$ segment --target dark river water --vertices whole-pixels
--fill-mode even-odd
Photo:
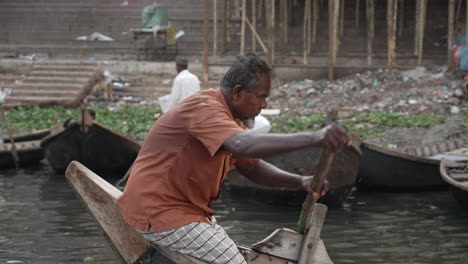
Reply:
[[[342,209],[329,210],[321,236],[334,263],[468,263],[468,213],[462,210],[447,190],[434,192],[402,193],[368,193],[354,192]],[[47,167],[34,170],[24,170],[17,174],[14,170],[0,172],[0,263],[17,264],[26,263],[118,263],[118,260],[91,216],[85,210],[83,206],[65,180],[64,175],[55,175]],[[236,242],[248,245],[264,238],[279,226],[295,229],[301,205],[276,205],[271,202],[260,201],[248,195],[227,190],[222,193],[220,201],[213,204],[218,222],[222,225]]]

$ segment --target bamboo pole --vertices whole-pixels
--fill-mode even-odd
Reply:
[[[222,36],[222,52],[225,53],[227,49],[227,28],[228,10],[228,1],[230,0],[226,0],[224,1],[223,12],[223,18],[222,25],[223,29]]]
[[[246,20],[245,20],[247,24],[250,28],[256,39],[259,43],[263,50],[266,54],[268,53],[268,49],[263,42],[261,38],[256,31],[256,30],[248,19],[246,17]]]
[[[245,41],[245,29],[246,11],[246,0],[242,0],[242,13],[241,30],[241,37],[240,50],[240,54],[243,55],[244,55]]]
[[[360,0],[356,0],[355,15],[355,26],[357,27],[359,26],[359,22],[360,8]]]
[[[252,21],[253,29],[257,28],[256,27],[256,0],[252,0]],[[254,30],[252,30],[252,50],[255,54],[256,50],[256,41],[254,33]]]
[[[457,0],[456,3],[457,1],[456,15],[455,20],[457,24],[460,20],[461,12],[462,0]]]
[[[415,31],[414,38],[415,36],[414,43],[414,55],[417,56],[418,56],[419,52],[418,48],[420,47],[418,45],[419,41],[419,31],[420,27],[419,24],[420,18],[419,20],[420,14],[421,4],[421,0],[416,0],[415,15]]]
[[[288,5],[289,7],[289,1],[287,0],[283,0],[285,1],[284,10],[284,15],[285,17],[284,22],[285,20],[284,36],[285,44],[289,43],[288,42],[288,14],[289,10]]]
[[[339,12],[339,8],[340,0],[330,0],[329,3],[329,79],[331,82],[334,78],[334,68],[336,61],[337,43],[337,35],[338,29],[337,31]]]
[[[313,18],[312,39],[312,43],[314,44],[316,43],[317,27],[318,20],[319,16],[319,0],[313,0]]]
[[[339,22],[341,1],[337,0],[336,0],[334,8],[334,30],[333,34],[334,40],[334,47],[333,60],[333,64],[336,65],[336,61],[337,55],[339,51],[340,41],[338,37],[339,29]]]
[[[259,0],[258,13],[258,18],[259,20],[263,19],[263,12],[262,12],[264,4],[262,3],[264,3],[263,0]]]
[[[312,28],[312,19],[311,15],[312,11],[311,10],[312,4],[311,0],[306,0],[308,1],[307,16],[307,55],[309,56],[311,52],[311,46]]]
[[[218,20],[217,13],[217,0],[213,0],[213,56],[216,56],[217,54],[218,32],[217,31]]]
[[[447,59],[448,67],[451,68],[453,67],[452,62],[453,64],[452,56],[453,34],[454,26],[454,22],[455,0],[449,0],[448,15],[448,34],[447,53]]]
[[[466,37],[465,41],[465,45],[468,45],[468,0],[467,0],[466,5],[466,16],[465,20],[466,18],[465,23],[465,37]]]
[[[271,30],[271,64],[274,64],[275,58],[275,49],[276,51],[275,42],[275,30],[276,26],[275,21],[276,21],[275,14],[276,9],[275,5],[275,1],[272,1],[271,6],[271,21],[272,25]]]
[[[343,36],[344,28],[343,29],[344,25],[344,12],[345,0],[341,0],[340,5],[340,21],[339,34],[341,38]]]
[[[205,0],[204,7],[205,8],[204,13],[204,41],[203,62],[203,80],[204,82],[208,82],[209,78],[208,71],[208,57],[209,37],[209,19],[208,21],[209,15],[209,0]]]
[[[366,7],[367,27],[367,61],[368,65],[372,65],[372,53],[374,34],[374,18],[375,20],[374,11],[374,0],[366,0]]]
[[[308,50],[307,45],[308,21],[308,16],[309,12],[308,11],[310,3],[310,0],[306,0],[305,3],[304,11],[303,30],[303,63],[306,64],[307,64],[307,52]]]
[[[8,119],[4,111],[3,105],[0,104],[0,109],[3,120],[10,140],[11,148],[11,152],[15,167],[15,168],[18,172],[19,168],[19,162],[20,162],[18,153],[17,152],[16,146],[9,124]]]
[[[398,0],[400,1],[399,5],[399,9],[402,11],[399,14],[399,21],[398,26],[399,24],[398,31],[398,36],[401,37],[403,33],[404,25],[404,15],[405,11],[404,6],[404,0]]]
[[[424,37],[426,20],[427,4],[427,0],[422,0],[421,3],[421,9],[420,14],[421,12],[420,19],[420,26],[419,35],[420,33],[419,40],[419,44],[418,51],[419,49],[418,60],[418,65],[420,65],[422,61],[423,49]]]
[[[394,60],[394,40],[395,36],[394,23],[394,4],[395,0],[388,0],[387,5],[387,48],[388,46],[387,59],[388,63],[387,64],[388,69],[392,68],[394,63],[393,58]]]
[[[288,10],[288,4],[287,0],[281,0],[280,5],[281,3],[280,13],[281,11],[281,23],[282,27],[281,32],[281,39],[282,47],[284,48],[287,43],[288,36],[287,35],[288,23],[287,18],[288,18],[287,14]]]

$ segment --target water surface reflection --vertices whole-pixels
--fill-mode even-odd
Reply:
[[[355,193],[342,209],[329,210],[322,235],[330,255],[336,263],[467,263],[468,255],[468,213],[461,210],[448,191],[404,194],[400,193]],[[92,218],[87,212],[65,180],[63,175],[55,175],[45,167],[37,170],[23,170],[18,174],[13,170],[0,172],[0,264],[15,260],[25,263],[83,263],[84,257],[94,259],[96,263],[116,263],[117,259]],[[299,213],[300,205],[275,205],[271,202],[260,201],[246,192],[235,192],[224,190],[219,201],[213,204],[219,224],[223,225],[234,240],[247,245],[264,238],[278,227],[295,228]]]

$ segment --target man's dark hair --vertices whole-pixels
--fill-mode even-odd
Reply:
[[[176,60],[176,65],[181,67],[183,68],[187,68],[188,66],[188,60],[185,58],[181,57],[177,57]]]
[[[240,85],[245,88],[250,92],[257,86],[257,83],[263,74],[270,74],[272,70],[269,64],[252,52],[245,55],[238,56],[235,62],[231,66],[227,73],[224,76],[221,82],[221,86],[222,90],[228,92],[232,90],[236,85]]]

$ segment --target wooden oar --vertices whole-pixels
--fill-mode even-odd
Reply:
[[[10,139],[11,145],[11,152],[15,166],[16,170],[19,170],[19,157],[17,152],[16,147],[12,133],[10,128],[9,125],[8,119],[4,111],[3,105],[0,105],[0,109],[3,120],[4,121],[7,132]]]
[[[327,208],[325,205],[317,204],[317,198],[316,200],[310,192],[306,198],[302,206],[302,210],[298,224],[298,231],[304,235],[298,259],[298,264],[312,263],[314,252],[317,246],[322,226],[325,219]],[[316,192],[321,192],[326,175],[327,175],[333,161],[335,153],[331,153],[324,149],[315,169],[314,176],[310,187]],[[312,222],[315,224],[311,227]]]

